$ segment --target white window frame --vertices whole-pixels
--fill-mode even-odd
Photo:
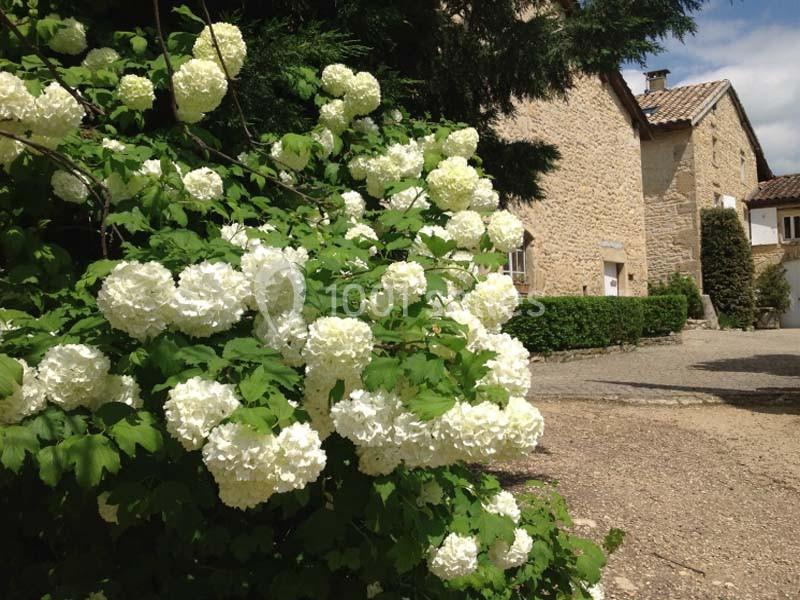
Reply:
[[[507,256],[507,261],[503,268],[503,273],[510,276],[514,281],[516,283],[527,283],[527,252],[525,247],[509,252]]]
[[[785,243],[793,243],[800,242],[800,210],[796,210],[794,211],[787,211],[779,214],[780,229],[781,241]],[[788,221],[788,229],[787,226],[787,219]]]

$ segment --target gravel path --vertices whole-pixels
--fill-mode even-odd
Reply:
[[[597,358],[567,363],[533,363],[531,369],[535,384],[530,397],[535,402],[542,399],[621,399],[652,402],[734,401],[743,397],[754,399],[773,399],[789,395],[800,397],[800,329],[788,330],[744,332],[738,331],[688,331],[683,333],[683,345],[645,347],[632,352],[605,355]]]
[[[567,499],[579,533],[601,540],[610,527],[619,527],[628,532],[624,546],[612,556],[603,576],[607,599],[666,600],[752,600],[800,599],[800,407],[747,408],[721,404],[690,406],[643,406],[601,402],[541,401],[536,402],[546,418],[546,430],[539,452],[527,459],[499,466],[508,484],[519,485],[526,479],[558,480],[560,491]]]

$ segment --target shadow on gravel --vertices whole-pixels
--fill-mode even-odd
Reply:
[[[783,388],[773,387],[755,388],[751,390],[734,390],[714,387],[688,386],[612,380],[591,380],[595,383],[611,384],[623,387],[653,390],[661,390],[672,392],[672,396],[679,398],[682,394],[687,396],[696,395],[708,395],[713,396],[725,403],[745,409],[763,412],[782,412],[790,414],[800,414],[800,386]],[[664,396],[669,399],[669,395]]]
[[[800,377],[800,356],[795,354],[765,354],[742,358],[722,359],[694,364],[692,368],[699,370],[718,372],[759,373],[789,377]]]

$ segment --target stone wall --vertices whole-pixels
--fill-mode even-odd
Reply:
[[[625,263],[620,279],[620,292],[627,295],[646,295],[647,271],[639,137],[627,112],[612,89],[598,78],[585,77],[578,80],[566,99],[517,102],[517,114],[496,124],[499,135],[510,140],[540,140],[557,145],[562,157],[557,169],[545,175],[541,181],[546,199],[524,204],[512,203],[512,208],[521,218],[533,238],[527,254],[528,284],[533,293],[548,295],[602,295],[604,291],[603,261]]]
[[[654,140],[642,142],[642,163],[646,216],[648,271],[651,280],[665,279],[670,274],[677,271],[693,275],[699,284],[701,279],[698,211],[696,202],[694,169],[695,165],[694,148],[690,129],[672,131],[654,131]]]
[[[696,190],[698,209],[714,207],[715,194],[733,196],[736,200],[736,210],[749,236],[745,200],[758,186],[757,166],[756,157],[730,94],[725,94],[696,127],[692,135],[695,147]],[[717,139],[715,153],[713,139]],[[742,171],[742,159],[744,159],[744,168]]]

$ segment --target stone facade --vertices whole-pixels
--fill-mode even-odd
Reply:
[[[525,283],[530,292],[541,295],[605,295],[604,263],[618,264],[620,295],[645,295],[647,288],[647,266],[640,141],[633,119],[609,84],[598,78],[582,77],[565,99],[517,102],[515,115],[498,123],[496,128],[501,136],[509,140],[542,140],[557,146],[561,154],[558,168],[543,176],[541,184],[546,199],[527,203],[511,202],[511,208],[523,221],[529,233],[526,251]]]
[[[756,245],[752,246],[752,252],[756,273],[756,275],[760,274],[767,266],[775,264],[781,264],[789,261],[800,260],[800,242],[796,241],[788,241],[784,240],[781,230],[784,217],[791,216],[800,215],[800,201],[795,204],[785,204],[777,209],[777,221],[779,232],[779,242],[775,244]]]
[[[702,270],[700,262],[700,210],[722,205],[723,196],[735,197],[737,212],[747,232],[747,215],[745,201],[758,184],[756,156],[730,93],[726,92],[695,126],[654,128],[654,140],[642,142],[643,183],[646,211],[647,246],[649,275],[652,280],[663,279],[675,271],[691,274],[702,287]]]

